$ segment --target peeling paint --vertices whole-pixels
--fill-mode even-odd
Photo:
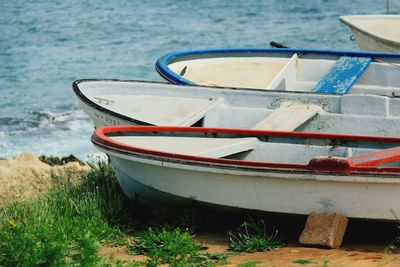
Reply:
[[[350,90],[352,86],[364,72],[367,68],[371,61],[371,58],[365,57],[353,57],[341,56],[331,68],[328,72],[318,83],[312,90],[313,93],[345,94]]]

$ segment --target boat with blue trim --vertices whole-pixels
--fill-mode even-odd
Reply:
[[[175,84],[246,88],[251,88],[263,90],[292,91],[332,94],[352,94],[367,93],[379,95],[386,94],[386,89],[393,90],[400,88],[400,54],[362,52],[279,48],[281,49],[215,49],[172,52],[161,57],[157,60],[155,68],[160,75],[168,81]]]

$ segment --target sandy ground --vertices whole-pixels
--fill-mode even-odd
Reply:
[[[197,241],[207,248],[206,252],[211,252],[226,253],[230,254],[227,260],[227,264],[222,266],[238,266],[242,264],[251,262],[259,266],[279,267],[284,266],[294,267],[303,266],[346,267],[353,266],[378,267],[382,266],[391,267],[400,266],[400,254],[383,253],[385,246],[371,245],[369,248],[364,245],[346,245],[339,249],[324,249],[304,247],[294,245],[290,245],[277,250],[267,252],[245,253],[233,253],[228,250],[228,241],[225,235],[219,234],[207,234],[196,237]],[[125,247],[116,248],[110,247],[103,247],[100,252],[104,255],[109,255],[113,254],[115,258],[128,262],[134,260],[144,260],[146,259],[143,255],[133,256],[128,254]],[[307,263],[300,264],[302,260]]]
[[[367,249],[358,249],[350,247],[344,247],[340,249],[323,249],[302,247],[294,245],[289,245],[278,250],[274,250],[269,252],[245,253],[241,253],[238,255],[234,255],[228,258],[228,266],[236,266],[240,263],[251,262],[256,262],[258,266],[303,266],[299,263],[295,262],[299,260],[309,260],[307,266],[393,266],[400,266],[400,255],[388,254],[378,252],[374,252]],[[208,251],[219,252],[226,252],[228,241],[223,235],[217,238],[215,236],[205,235],[197,238],[203,245],[209,247]],[[375,247],[374,249],[380,250],[382,247]]]
[[[85,173],[89,170],[89,166],[82,166],[77,162],[70,162],[64,165],[56,166],[53,167],[39,160],[36,156],[31,153],[22,153],[12,158],[0,160],[0,207],[14,201],[22,200],[28,198],[36,197],[46,192],[58,181],[60,177],[66,177],[72,181],[75,181],[79,179],[83,173]]]
[[[203,234],[196,237],[197,241],[208,249],[204,252],[226,252],[230,253],[227,266],[236,266],[241,263],[255,262],[257,266],[365,266],[400,266],[400,254],[384,253],[385,249],[393,238],[400,233],[396,231],[396,224],[358,222],[348,225],[353,226],[347,229],[346,235],[367,237],[366,241],[358,239],[346,240],[341,249],[323,249],[303,247],[299,246],[296,240],[291,241],[286,247],[269,252],[247,253],[232,253],[228,251],[228,241],[226,233],[208,234]],[[51,166],[42,162],[34,155],[30,153],[23,153],[13,158],[0,160],[0,207],[13,201],[38,196],[48,191],[60,178],[66,176],[73,181],[79,179],[81,175],[89,170],[89,166],[82,166],[76,162],[71,162],[61,166]],[[113,255],[117,258],[125,261],[144,260],[145,256],[133,256],[128,254],[125,247],[118,248],[108,247],[103,247],[100,252],[106,255]],[[292,222],[291,228],[302,228],[301,221],[292,223],[293,218],[289,217],[284,219]],[[378,236],[384,236],[389,234],[390,238],[376,242],[372,237],[374,233]],[[308,264],[300,264],[301,260]]]

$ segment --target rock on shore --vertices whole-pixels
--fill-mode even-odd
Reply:
[[[69,162],[62,165],[57,165],[51,166],[43,162],[37,157],[31,153],[26,152],[9,159],[4,159],[0,160],[0,206],[19,200],[36,197],[48,191],[55,183],[61,179],[69,179],[76,182],[86,173],[89,171],[90,167],[79,162]]]

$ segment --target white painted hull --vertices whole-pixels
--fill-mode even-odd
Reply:
[[[360,50],[365,51],[376,51],[385,52],[396,53],[400,52],[400,43],[396,44],[387,42],[383,39],[376,37],[361,31],[359,29],[352,27],[350,27],[354,37]]]
[[[173,125],[190,126],[197,120],[201,121],[200,126],[207,127],[234,128],[254,128],[288,102],[308,103],[321,108],[313,117],[305,117],[304,123],[297,127],[296,131],[341,133],[354,134],[393,136],[400,136],[400,98],[373,95],[367,94],[331,95],[272,91],[268,92],[257,90],[202,87],[194,86],[182,86],[158,83],[115,81],[99,81],[93,80],[79,85],[86,98],[78,97],[80,106],[92,119],[95,127],[114,125]],[[208,101],[213,98],[213,104],[206,109],[198,109],[198,114],[194,113],[195,119],[187,119],[188,112],[181,112],[176,102],[171,101],[176,98],[182,103],[193,101]],[[151,99],[156,98],[166,101],[155,104],[150,101],[141,109],[137,108],[134,103],[141,103],[145,94]],[[96,102],[96,96],[106,97],[118,99],[112,105]],[[278,124],[286,121],[294,116],[289,114],[283,119],[278,119]],[[400,92],[391,90],[386,92],[397,96]],[[161,110],[167,110],[171,116],[166,116]],[[277,124],[269,126],[274,128]]]
[[[166,193],[188,199],[230,207],[275,212],[306,215],[312,212],[336,212],[352,218],[363,218],[385,220],[396,220],[400,214],[400,179],[383,177],[348,177],[308,174],[298,174],[268,171],[261,172],[241,171],[230,169],[217,169],[210,167],[201,167],[126,156],[103,150],[110,155],[113,165],[123,174],[121,184],[131,184],[129,190],[131,195],[138,189],[134,186],[137,182],[153,190],[153,197],[160,192]]]
[[[313,212],[336,212],[352,218],[363,218],[383,220],[398,220],[400,213],[400,138],[358,136],[250,130],[177,127],[131,127],[126,126],[98,128],[92,136],[92,141],[98,149],[108,154],[115,169],[120,183],[127,195],[131,197],[137,193],[151,199],[157,198],[165,200],[169,196],[198,201],[229,207],[264,211],[307,215]]]
[[[136,124],[120,118],[119,116],[114,116],[108,113],[98,109],[94,108],[86,103],[82,101],[79,101],[79,104],[82,110],[91,118],[95,128],[106,126],[119,125],[134,125]]]
[[[396,53],[400,52],[400,16],[396,15],[360,15],[356,16],[344,16],[340,17],[340,20],[349,26],[361,51],[372,51]]]

